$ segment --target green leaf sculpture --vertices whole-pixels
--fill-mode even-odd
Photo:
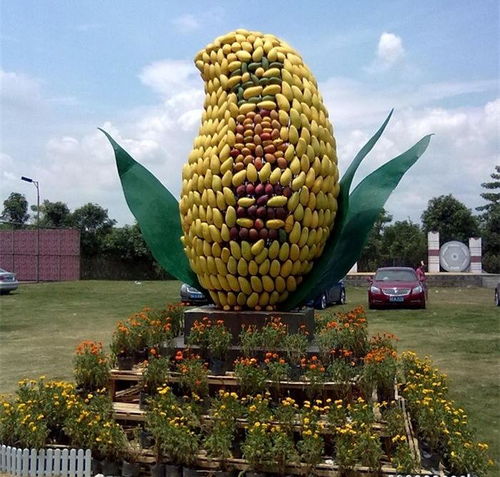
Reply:
[[[365,178],[349,196],[348,194],[350,185],[355,171],[363,158],[373,146],[389,120],[390,115],[383,125],[358,154],[357,159],[364,153],[359,161],[354,161],[355,169],[348,168],[348,172],[352,173],[343,184],[344,190],[343,200],[339,205],[339,211],[341,206],[340,221],[335,225],[336,231],[327,242],[323,255],[295,293],[285,302],[284,307],[289,310],[316,296],[318,291],[327,289],[344,277],[357,260],[371,230],[385,203],[404,175],[425,151],[429,144],[431,135],[425,136],[415,145],[404,153],[385,164]]]
[[[404,153],[385,164],[368,176],[349,194],[351,184],[355,173],[362,161],[372,149],[385,129],[392,115],[392,110],[376,133],[358,153],[342,178],[335,229],[327,242],[322,256],[301,284],[282,306],[286,311],[295,308],[314,296],[317,291],[330,287],[346,274],[356,261],[372,227],[390,195],[404,175],[425,151],[430,141],[430,135],[426,136]],[[154,257],[166,271],[180,280],[203,291],[196,275],[191,269],[180,240],[181,232],[178,203],[171,193],[146,169],[138,163],[105,132],[101,130],[107,137],[114,149],[118,170],[125,196],[130,209],[138,221],[145,239]]]
[[[126,200],[141,229],[143,236],[155,259],[167,272],[178,279],[199,289],[201,288],[195,273],[191,270],[180,239],[181,235],[181,230],[177,200],[149,171],[136,161],[105,131],[100,129],[106,135],[114,150],[119,175]]]

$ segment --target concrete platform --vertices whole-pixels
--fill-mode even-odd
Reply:
[[[233,336],[233,343],[236,343],[243,326],[255,325],[258,329],[263,326],[273,317],[281,317],[281,322],[287,325],[289,333],[296,333],[301,325],[305,325],[311,339],[313,338],[315,329],[314,316],[314,309],[307,307],[295,312],[265,311],[252,311],[248,310],[238,311],[226,311],[217,309],[213,306],[204,306],[187,310],[184,313],[184,335],[188,336],[193,324],[196,320],[201,321],[204,317],[208,317],[212,322],[223,320],[224,324],[231,332]]]

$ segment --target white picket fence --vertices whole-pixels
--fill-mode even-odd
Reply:
[[[36,449],[20,449],[13,447],[2,445],[0,448],[0,472],[8,473],[13,476],[22,476],[37,477],[41,476],[66,477],[91,477],[91,451],[79,449],[42,449],[37,451]]]

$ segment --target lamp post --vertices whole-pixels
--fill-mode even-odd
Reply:
[[[22,175],[21,180],[31,183],[36,187],[37,193],[37,258],[36,277],[36,281],[39,282],[40,280],[40,240],[39,242],[40,234],[40,201],[39,186],[39,182],[27,177],[23,176]]]

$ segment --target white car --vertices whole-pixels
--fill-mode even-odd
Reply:
[[[12,273],[0,268],[0,294],[8,294],[9,292],[17,289],[19,284],[14,273]]]

